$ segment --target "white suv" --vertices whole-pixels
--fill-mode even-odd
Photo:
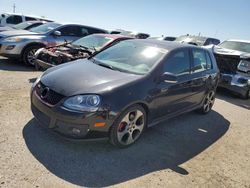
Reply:
[[[12,13],[4,13],[0,15],[0,26],[10,26],[14,25],[27,21],[34,21],[38,20],[45,21],[52,21],[50,20],[46,20],[48,19],[41,18],[34,16],[28,16],[20,14]]]

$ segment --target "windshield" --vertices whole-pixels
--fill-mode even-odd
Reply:
[[[35,27],[29,30],[32,32],[41,33],[46,33],[60,26],[62,24],[54,23],[48,23],[41,25],[37,27]]]
[[[97,50],[99,50],[103,47],[107,45],[109,42],[113,40],[113,39],[103,36],[97,35],[90,35],[85,37],[84,37],[77,40],[72,43],[74,45],[83,46],[89,48],[93,48]]]
[[[27,22],[23,22],[19,24],[13,26],[14,29],[20,29],[21,30],[26,28],[32,24],[33,23]]]
[[[225,41],[220,44],[219,45],[220,47],[228,49],[240,51],[250,53],[250,43],[243,42],[229,41]]]
[[[105,64],[109,66],[124,72],[127,72],[137,74],[145,74],[149,72],[152,68],[167,52],[167,50],[160,48],[157,47],[152,44],[150,44],[142,42],[130,40],[131,41],[124,41],[117,44],[103,51],[96,55],[93,59],[100,63]]]

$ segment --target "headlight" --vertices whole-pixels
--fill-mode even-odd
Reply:
[[[6,38],[2,41],[5,42],[19,42],[23,40],[23,38],[17,37],[10,37]]]
[[[63,105],[64,106],[69,109],[73,110],[82,111],[93,112],[97,111],[100,103],[100,97],[97,95],[76,95],[78,96],[71,97],[66,100]]]

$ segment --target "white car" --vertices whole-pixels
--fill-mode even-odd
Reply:
[[[27,21],[45,21],[49,22],[52,20],[45,19],[40,17],[24,15],[20,14],[12,13],[4,13],[0,15],[0,26],[11,26]]]

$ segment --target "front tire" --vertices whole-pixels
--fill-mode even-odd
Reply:
[[[110,139],[109,137],[111,144],[112,144],[120,148],[124,148],[129,146],[135,143],[139,138],[143,132],[146,126],[147,120],[146,113],[143,107],[139,105],[135,105],[128,108],[123,112],[121,114],[114,123],[111,128],[110,133]]]
[[[29,46],[25,48],[22,55],[22,59],[25,65],[34,66],[35,66],[35,61],[33,60],[35,60],[34,56],[36,51],[42,47],[43,46],[37,45],[31,45],[33,46]]]

